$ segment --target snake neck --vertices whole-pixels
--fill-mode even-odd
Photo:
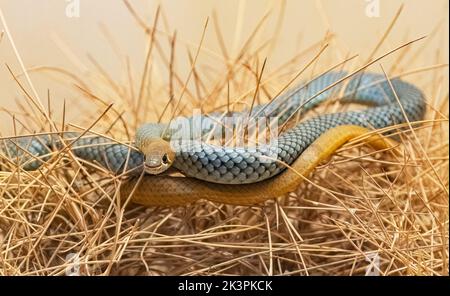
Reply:
[[[135,144],[137,148],[141,147],[144,143],[145,142],[149,140],[158,140],[162,139],[166,140],[170,140],[170,134],[166,132],[167,128],[167,125],[162,123],[146,123],[139,127],[136,132],[135,139]]]

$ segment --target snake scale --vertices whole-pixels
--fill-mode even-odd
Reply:
[[[180,205],[203,199],[232,204],[254,204],[293,190],[307,173],[347,141],[372,129],[378,129],[410,121],[418,121],[424,117],[426,107],[423,94],[417,87],[398,78],[387,81],[383,75],[372,73],[357,74],[321,93],[321,91],[346,76],[345,71],[326,73],[306,84],[302,83],[286,92],[271,103],[256,106],[249,112],[233,112],[233,117],[250,118],[256,117],[274,118],[282,125],[300,109],[300,114],[311,109],[331,97],[337,97],[343,101],[371,105],[364,110],[322,114],[300,122],[277,137],[276,141],[254,147],[238,146],[226,146],[206,142],[202,137],[187,142],[175,136],[176,132],[172,125],[153,123],[144,124],[136,132],[136,147],[115,143],[105,137],[90,134],[80,137],[79,133],[65,133],[66,143],[70,143],[70,148],[78,158],[101,165],[116,174],[125,172],[129,175],[139,176],[145,171],[155,176],[133,177],[123,184],[121,191],[124,196],[132,195],[131,201],[146,205]],[[60,138],[53,135],[37,135],[12,138],[3,141],[0,151],[4,157],[28,170],[36,170],[57,151],[63,148]],[[216,113],[200,115],[202,135],[211,131],[211,122],[221,122],[222,118]],[[177,177],[158,174],[171,167],[175,167],[187,177]],[[372,143],[378,147],[384,147],[381,138],[374,137]],[[293,169],[286,170],[287,165]]]

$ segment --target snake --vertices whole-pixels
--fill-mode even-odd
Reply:
[[[167,123],[145,123],[136,130],[135,141],[130,145],[115,142],[105,136],[90,133],[68,132],[61,135],[47,134],[13,137],[3,140],[0,151],[3,158],[27,171],[37,170],[61,149],[70,149],[77,158],[100,166],[115,174],[120,174],[127,177],[120,187],[120,195],[135,203],[147,206],[181,206],[201,200],[237,205],[253,205],[294,191],[319,164],[333,155],[335,151],[350,140],[363,135],[370,134],[366,142],[378,149],[393,147],[394,143],[375,131],[391,126],[422,120],[427,110],[423,92],[414,85],[399,78],[388,79],[382,74],[365,72],[349,75],[344,70],[323,74],[308,82],[302,82],[267,103],[256,105],[251,109],[238,112],[213,112],[174,119]],[[262,118],[278,126],[291,122],[295,114],[298,120],[292,127],[282,132],[273,140],[256,145],[245,143],[225,143],[218,141],[207,141],[212,135],[223,136],[227,128],[236,131],[239,125],[248,127],[250,123]],[[342,102],[367,105],[366,109],[321,114],[302,120],[302,115],[330,98],[335,98]],[[174,170],[179,174],[168,174]]]

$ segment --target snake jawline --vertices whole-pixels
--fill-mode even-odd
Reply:
[[[192,203],[198,200],[202,199],[220,203],[236,205],[252,205],[264,202],[269,199],[278,197],[295,190],[306,177],[322,162],[327,159],[338,149],[351,139],[366,134],[369,130],[360,126],[342,125],[331,129],[325,132],[308,147],[290,167],[279,175],[263,182],[235,185],[211,183],[188,177],[154,176],[145,176],[141,179],[135,178],[121,185],[121,197],[125,199],[131,195],[131,202],[147,206],[180,206]],[[376,149],[386,149],[392,147],[392,143],[378,135],[373,135],[368,138],[366,142]]]

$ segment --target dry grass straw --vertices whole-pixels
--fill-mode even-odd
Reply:
[[[58,121],[49,95],[47,100],[40,99],[31,84],[24,83],[19,69],[11,70],[21,88],[33,90],[19,103],[25,114],[12,114],[16,134],[30,134],[34,132],[60,132],[66,130],[91,131],[128,144],[137,125],[146,121],[167,120],[176,115],[190,113],[195,106],[205,112],[237,110],[270,100],[300,76],[307,80],[332,68],[354,70],[374,62],[374,71],[384,64],[383,70],[389,78],[400,76],[412,81],[425,91],[428,107],[427,117],[422,123],[405,123],[406,130],[390,127],[398,137],[401,156],[385,151],[374,151],[366,147],[360,139],[345,146],[331,159],[318,168],[296,191],[260,206],[248,207],[222,205],[205,201],[179,208],[147,208],[121,202],[117,189],[123,180],[96,166],[75,158],[68,148],[58,152],[36,172],[23,171],[3,154],[0,161],[3,170],[0,175],[0,275],[64,275],[74,261],[73,254],[77,256],[81,274],[98,275],[280,275],[362,275],[370,271],[384,275],[448,275],[448,138],[448,91],[447,60],[439,54],[422,69],[410,69],[407,62],[419,57],[422,50],[439,29],[420,42],[400,44],[391,67],[387,69],[379,49],[397,20],[396,16],[367,59],[352,56],[328,67],[321,61],[323,52],[330,54],[343,50],[331,47],[335,37],[329,34],[276,69],[264,69],[266,49],[273,50],[276,35],[255,44],[268,15],[263,17],[234,56],[226,46],[215,13],[212,22],[206,22],[201,41],[212,25],[220,47],[220,53],[202,46],[201,42],[187,42],[171,31],[162,9],[157,9],[152,26],[147,25],[128,2],[124,2],[148,37],[142,74],[132,69],[128,57],[114,48],[124,64],[125,79],[121,82],[114,79],[91,57],[92,66],[79,66],[88,71],[81,74],[51,67],[38,67],[27,71],[51,72],[68,79],[86,100],[78,108],[91,111],[96,106],[96,113],[87,112],[82,126],[67,122],[65,104]],[[174,51],[187,48],[190,65],[188,74],[177,74]],[[353,108],[334,99],[306,115]],[[155,73],[169,77],[165,83],[154,79]],[[102,27],[103,32],[114,45],[107,27]],[[200,57],[214,62],[199,63]]]

